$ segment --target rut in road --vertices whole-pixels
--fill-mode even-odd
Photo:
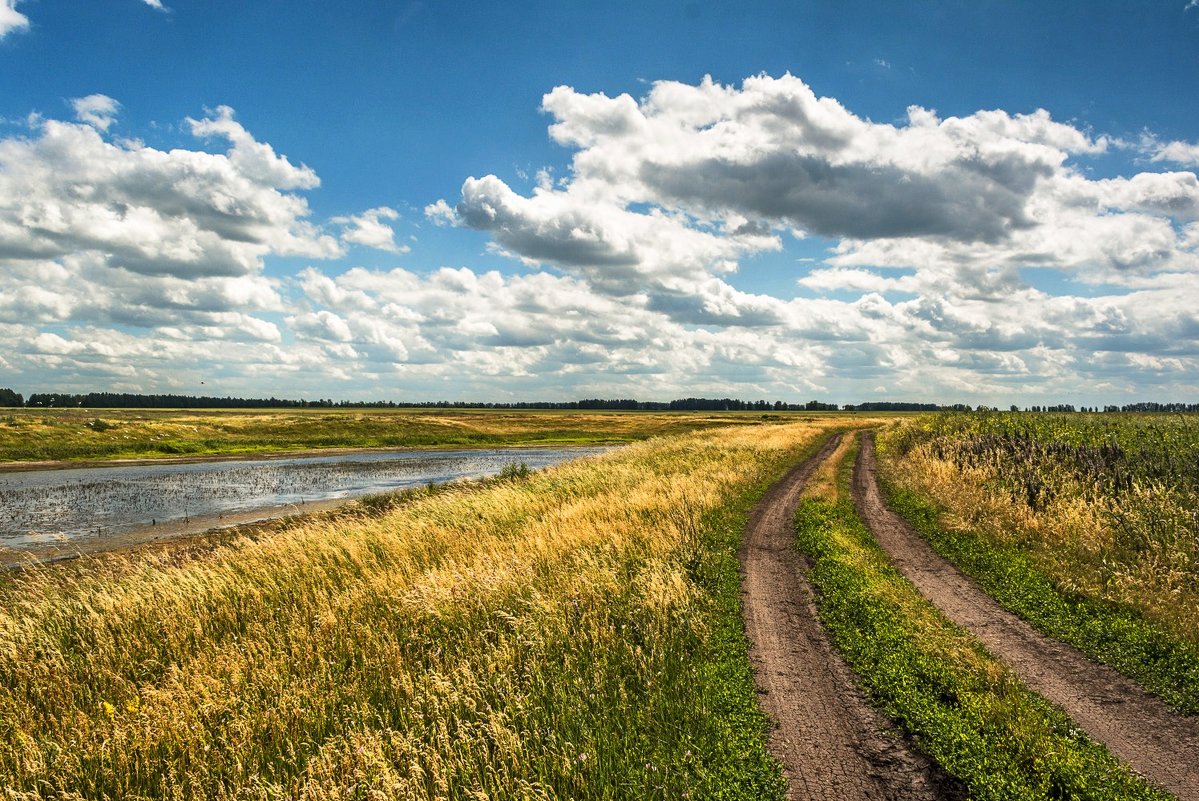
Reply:
[[[904,520],[886,507],[879,490],[873,435],[865,436],[854,471],[853,494],[860,515],[899,571],[951,619],[979,638],[990,651],[1007,664],[1026,685],[1063,709],[1093,739],[1101,743],[1143,776],[1185,801],[1199,801],[1199,718],[1178,715],[1121,674],[1095,662],[1073,648],[1037,632],[1030,625],[1004,609],[931,548]]]
[[[772,487],[751,513],[740,555],[743,581],[743,615],[762,706],[778,725],[770,734],[770,750],[784,767],[790,799],[826,799],[830,801],[869,799],[934,799],[959,796],[953,785],[928,759],[909,750],[887,720],[869,706],[817,619],[813,594],[806,578],[806,565],[795,545],[794,517],[805,482],[838,445],[837,435],[812,458],[798,466]]]

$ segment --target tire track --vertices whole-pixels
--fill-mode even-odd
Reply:
[[[998,605],[916,534],[904,520],[886,507],[878,486],[873,434],[864,436],[853,478],[853,493],[858,512],[899,571],[952,620],[972,632],[1028,686],[1062,708],[1093,740],[1101,743],[1140,774],[1185,801],[1199,801],[1199,718],[1180,716],[1117,671],[1094,662],[1075,649],[1034,630],[1030,625]]]
[[[769,749],[784,767],[790,799],[864,800],[887,799],[935,799],[947,797],[949,782],[929,760],[910,751],[882,716],[869,706],[817,619],[813,595],[806,579],[806,565],[795,545],[794,518],[804,484],[823,460],[831,455],[840,440],[840,434],[829,441],[817,454],[795,468],[769,490],[750,515],[740,556],[743,582],[743,616],[750,643],[750,655],[764,708],[777,724],[770,734]]]

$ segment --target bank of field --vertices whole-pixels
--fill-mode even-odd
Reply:
[[[112,556],[7,575],[0,589],[0,783],[12,797],[325,798],[779,798],[780,776],[766,753],[740,619],[736,551],[748,508],[761,491],[839,422],[750,425],[661,438],[540,473],[425,493],[373,517],[312,522],[201,553]]]
[[[256,453],[328,448],[412,447],[417,448],[563,444],[623,443],[724,425],[752,424],[789,415],[769,413],[634,412],[458,410],[250,410],[10,409],[0,414],[0,461],[68,460]]]
[[[1132,677],[1182,712],[1199,713],[1199,446],[1199,419],[1194,416],[1130,415],[971,414],[930,416],[904,421],[879,435],[879,450],[890,503],[916,526],[932,545],[974,577],[989,594],[1051,636],[1062,639]]]

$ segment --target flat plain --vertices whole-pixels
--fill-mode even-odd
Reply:
[[[718,425],[752,424],[766,419],[796,418],[796,413],[713,412],[709,413],[542,410],[532,411],[433,409],[336,409],[320,408],[273,410],[240,409],[204,410],[13,408],[0,413],[0,462],[86,460],[233,455],[352,448],[446,448],[492,445],[625,443],[655,436],[697,430]]]

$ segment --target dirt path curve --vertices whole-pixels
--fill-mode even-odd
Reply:
[[[890,724],[869,706],[855,686],[852,675],[832,647],[817,619],[803,559],[795,546],[794,516],[803,486],[819,464],[834,451],[840,436],[833,438],[818,454],[795,468],[770,489],[751,514],[740,555],[743,581],[743,614],[762,706],[778,725],[770,734],[770,751],[782,763],[788,782],[788,798],[835,801],[855,799],[932,799],[950,797],[949,783],[928,761],[911,753],[896,734],[884,733]]]
[[[1031,626],[1005,610],[938,554],[897,515],[887,509],[879,491],[873,435],[865,436],[854,472],[853,493],[860,514],[898,569],[953,621],[971,631],[1030,687],[1063,709],[1085,732],[1142,775],[1185,801],[1199,801],[1199,718],[1179,716],[1119,673],[1092,661],[1073,648],[1036,632]]]

